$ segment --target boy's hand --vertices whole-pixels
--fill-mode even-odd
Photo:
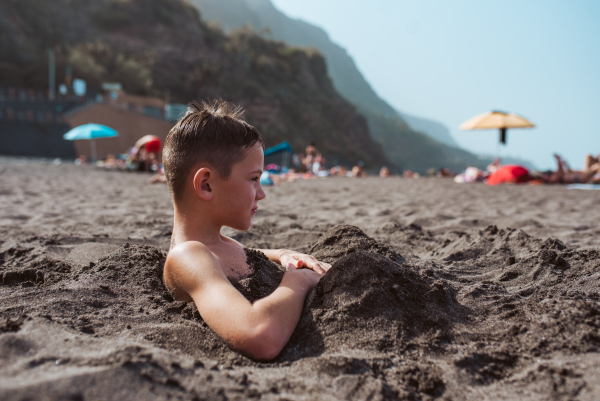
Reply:
[[[318,273],[315,271],[307,269],[298,269],[291,263],[286,266],[287,271],[297,275],[301,275],[305,279],[309,289],[315,287],[319,282],[322,277],[324,277],[324,274]]]
[[[287,250],[281,250],[280,253],[280,257],[279,257],[281,265],[289,269],[289,264],[293,265],[297,269],[304,267],[313,270],[321,275],[326,273],[331,267],[331,265],[327,263],[321,262],[312,256],[293,251]]]

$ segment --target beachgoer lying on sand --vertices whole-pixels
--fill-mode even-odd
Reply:
[[[440,168],[437,174],[438,177],[443,178],[452,178],[456,175],[447,168]]]
[[[279,263],[287,269],[279,286],[272,294],[251,304],[230,282],[252,275],[243,244],[220,234],[221,228],[225,226],[240,230],[248,230],[259,201],[266,197],[260,183],[264,163],[264,140],[257,130],[242,120],[240,110],[222,101],[211,104],[192,103],[190,111],[176,124],[167,137],[163,151],[165,172],[174,205],[174,224],[171,246],[164,269],[164,281],[177,299],[195,303],[202,318],[232,348],[254,359],[267,360],[275,358],[287,343],[299,321],[307,292],[315,286],[331,266],[307,255],[287,250],[261,250],[270,260]]]
[[[327,177],[329,174],[329,170],[326,169],[325,164],[326,160],[321,154],[317,154],[313,163],[311,173],[318,177]]]
[[[117,160],[114,154],[108,154],[105,160],[101,160],[97,161],[96,166],[101,167],[108,169],[112,169],[117,168]]]
[[[545,178],[547,183],[554,184],[593,183],[600,183],[600,164],[597,163],[586,166],[588,171],[579,171],[571,170],[568,165],[559,155],[555,154],[554,156],[557,162],[557,170]]]
[[[291,182],[295,181],[296,177],[285,174],[282,175],[269,173],[268,171],[263,171],[260,177],[260,182],[261,186],[278,186],[282,182],[286,181]]]
[[[584,171],[587,172],[591,171],[600,167],[600,154],[599,154],[595,156],[595,157],[591,155],[586,155],[584,159]]]
[[[554,155],[555,158],[557,158],[557,162],[561,165],[564,172],[569,173],[579,174],[583,174],[591,172],[597,172],[600,168],[600,154],[595,157],[591,155],[586,155],[584,159],[584,166],[583,170],[575,170],[571,169],[568,163],[558,155]]]
[[[486,171],[491,174],[499,170],[502,166],[502,164],[500,158],[497,157],[487,166]]]
[[[85,165],[87,163],[87,159],[85,155],[81,155],[75,159],[74,164],[77,165]]]
[[[167,182],[165,174],[161,172],[160,172],[156,174],[154,174],[149,180],[148,178],[148,183],[152,184],[159,183],[165,183]]]
[[[346,177],[351,176],[351,173],[349,173],[345,165],[339,165],[331,168],[329,172],[329,176],[335,176]]]
[[[356,164],[352,169],[351,173],[351,177],[357,178],[358,177],[368,177],[369,175],[367,172],[363,171],[362,166],[361,164]]]
[[[268,171],[263,171],[263,172],[260,178],[260,184],[263,186],[277,186],[284,182],[293,182],[300,178],[315,178],[310,174],[306,173],[302,174],[295,173],[295,171],[291,170],[286,173],[279,174],[275,173],[271,173]]]
[[[165,183],[167,182],[166,177],[164,170],[164,166],[160,165],[158,170],[157,173],[152,176],[148,181],[148,183],[152,184],[159,183]]]
[[[457,175],[454,178],[454,182],[459,183],[470,183],[481,182],[485,181],[486,177],[487,177],[487,173],[478,168],[470,166],[466,168],[465,172]]]
[[[404,170],[403,175],[404,178],[416,178],[414,179],[420,178],[420,174],[407,169],[408,170]]]
[[[557,161],[557,171],[561,170],[565,173],[573,173],[580,174],[594,170],[596,168],[595,164],[595,160],[592,156],[587,155],[585,159],[585,165],[583,170],[572,170],[567,161],[563,159],[560,155],[554,153],[554,156]]]

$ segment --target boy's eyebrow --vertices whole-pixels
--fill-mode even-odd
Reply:
[[[262,169],[258,169],[256,170],[255,170],[249,173],[250,174],[252,174],[257,173],[262,174],[263,170]]]

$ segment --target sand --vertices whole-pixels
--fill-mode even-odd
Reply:
[[[331,179],[299,181],[268,189],[249,232],[224,231],[250,248],[283,247],[310,253],[334,266],[307,298],[301,321],[284,351],[272,363],[257,363],[228,349],[203,321],[194,306],[173,300],[160,279],[169,242],[173,214],[166,186],[146,184],[147,175],[112,172],[35,160],[0,157],[0,286],[0,400],[275,399],[408,399],[479,400],[483,399],[590,400],[600,399],[600,227],[600,191],[577,191],[562,187],[459,185],[443,179]],[[247,251],[256,274],[234,285],[252,301],[273,291],[283,272],[257,252]]]

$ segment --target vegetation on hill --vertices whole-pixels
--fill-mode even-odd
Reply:
[[[125,90],[135,94],[167,97],[174,102],[186,103],[192,100],[223,98],[241,105],[248,111],[248,120],[261,131],[270,146],[287,139],[299,152],[311,141],[316,141],[319,148],[329,159],[349,163],[364,161],[367,168],[390,164],[379,145],[372,140],[365,119],[357,113],[355,108],[336,92],[328,76],[324,58],[316,51],[299,48],[265,39],[251,29],[239,29],[227,35],[201,21],[198,11],[184,0],[0,0],[0,85],[44,89],[48,87],[48,63],[47,48],[54,47],[57,57],[57,81],[62,81],[67,65],[72,67],[74,77],[85,79],[92,90],[99,90],[102,82],[121,82]]]

